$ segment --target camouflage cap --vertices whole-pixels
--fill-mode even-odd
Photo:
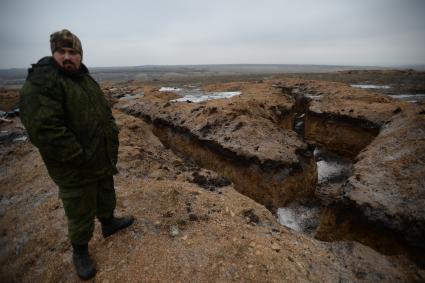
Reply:
[[[72,48],[76,50],[83,56],[83,52],[81,42],[78,37],[66,29],[63,29],[63,30],[55,32],[50,35],[50,45],[52,53],[52,54],[59,48],[65,47],[68,48]]]

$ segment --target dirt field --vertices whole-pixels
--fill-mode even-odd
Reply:
[[[113,112],[120,130],[119,173],[115,178],[118,202],[116,215],[133,214],[137,220],[130,228],[106,239],[102,239],[98,222],[89,248],[99,270],[93,282],[424,282],[423,256],[412,254],[398,229],[406,224],[399,206],[392,210],[392,195],[404,193],[401,188],[412,194],[400,207],[412,207],[423,200],[423,178],[415,173],[424,171],[423,148],[423,104],[413,105],[362,90],[354,90],[347,85],[276,78],[265,82],[263,74],[238,83],[212,83],[215,77],[205,84],[197,79],[159,81],[103,82],[102,87],[115,108]],[[71,247],[66,237],[66,220],[56,186],[49,177],[37,149],[25,137],[25,132],[18,118],[10,116],[1,122],[0,159],[0,282],[78,282],[71,260]],[[379,129],[378,137],[363,134],[355,137],[365,143],[358,158],[353,157],[353,175],[349,176],[350,192],[344,182],[328,184],[339,188],[335,192],[346,193],[358,207],[351,206],[353,214],[366,207],[374,219],[364,218],[359,226],[348,215],[343,196],[337,194],[321,209],[322,223],[319,229],[321,240],[313,234],[298,232],[279,223],[273,209],[246,196],[225,168],[213,171],[204,163],[201,147],[205,141],[215,142],[210,152],[219,149],[226,153],[226,162],[236,168],[245,164],[233,163],[234,153],[255,169],[273,158],[279,158],[292,165],[283,170],[299,170],[300,151],[291,147],[291,153],[282,152],[287,145],[285,139],[279,141],[279,131],[284,131],[295,140],[291,145],[308,154],[308,145],[303,135],[311,135],[325,145],[332,144],[338,151],[337,134],[327,141],[326,131],[315,124],[298,137],[285,115],[294,119],[313,112],[327,115],[306,117],[305,123],[320,118],[334,127],[341,124],[344,130],[376,124]],[[203,110],[194,103],[183,102],[179,104],[170,101],[180,96],[174,92],[159,92],[160,86],[177,86],[189,84],[199,85],[206,91],[242,91],[241,96],[221,101],[202,102]],[[400,163],[384,160],[375,163],[397,173],[387,179],[375,172],[370,176],[364,166],[370,166],[370,158],[381,157],[378,141],[385,140],[387,149],[404,149],[401,139],[389,139],[384,135],[404,135],[410,150],[399,151]],[[167,143],[164,135],[160,135],[155,120],[160,118],[184,133],[191,133],[192,142],[185,153]],[[18,100],[17,91],[1,91],[1,110],[7,112]],[[293,92],[323,97],[306,108],[288,93]],[[380,180],[391,180],[391,197],[373,198],[386,192],[376,192]],[[386,221],[395,225],[371,233],[368,228]],[[423,214],[411,214],[418,227],[423,227]],[[225,114],[231,118],[228,125],[217,123]],[[412,172],[411,181],[399,177],[401,172]],[[345,103],[357,98],[352,112]],[[140,98],[125,100],[120,98],[142,93]],[[398,221],[381,217],[393,212]],[[283,173],[270,178],[281,179],[293,174]],[[419,88],[415,81],[407,89]],[[227,77],[226,82],[242,78]],[[358,191],[370,185],[370,191]],[[272,145],[268,150],[260,145]],[[341,80],[349,81],[343,73]],[[385,211],[386,200],[391,202]],[[188,141],[187,136],[181,136],[183,141]],[[245,147],[236,146],[245,141]],[[225,139],[228,134],[233,140]],[[394,244],[397,248],[387,249]],[[266,138],[273,137],[273,143]]]

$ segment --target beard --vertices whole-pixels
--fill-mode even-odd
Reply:
[[[78,72],[79,70],[75,64],[71,61],[69,60],[65,60],[62,65],[63,70],[67,73],[74,74]]]

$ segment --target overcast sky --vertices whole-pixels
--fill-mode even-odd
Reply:
[[[42,57],[50,54],[49,35],[53,32],[67,27],[81,39],[84,52],[84,62],[88,67],[111,66],[212,64],[307,64],[384,66],[388,65],[425,64],[425,0],[222,0],[157,0],[153,1],[119,0],[69,0],[65,1],[41,0],[34,1],[12,0],[0,0],[0,68],[27,67]]]

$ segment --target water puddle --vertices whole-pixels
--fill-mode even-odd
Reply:
[[[365,84],[352,84],[349,86],[353,87],[365,89],[390,89],[391,87],[387,85],[381,85]]]

